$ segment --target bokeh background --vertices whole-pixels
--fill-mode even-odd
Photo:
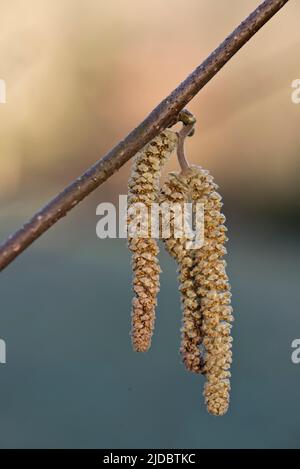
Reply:
[[[139,448],[297,448],[300,440],[300,411],[299,404],[300,366],[291,362],[291,341],[300,336],[299,291],[299,256],[300,106],[291,102],[291,82],[300,76],[299,2],[292,0],[196,97],[189,107],[198,119],[197,133],[188,143],[189,159],[210,169],[221,187],[230,234],[228,268],[231,276],[236,320],[234,326],[234,356],[231,409],[225,417],[218,418],[207,415],[202,398],[203,378],[187,374],[181,364],[178,351],[180,338],[180,309],[174,264],[162,250],[161,257],[163,271],[155,334],[151,351],[145,355],[132,353],[129,335],[131,292],[130,258],[124,240],[99,240],[96,236],[96,206],[103,201],[117,201],[118,195],[126,193],[126,183],[130,170],[130,162],[67,217],[48,232],[0,275],[0,337],[7,343],[7,365],[0,365],[0,448]],[[176,0],[109,0],[0,0],[0,77],[7,83],[7,103],[0,106],[0,235],[5,238],[69,182],[80,174],[134,127],[168,93],[258,4],[258,0],[191,0],[187,3]],[[177,168],[175,158],[167,169]]]

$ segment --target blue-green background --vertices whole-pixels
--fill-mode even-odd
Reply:
[[[174,262],[161,250],[161,261],[163,270],[155,333],[151,350],[146,355],[132,352],[129,335],[131,291],[130,257],[124,240],[98,240],[95,234],[96,218],[93,205],[83,205],[75,213],[47,234],[4,272],[1,277],[1,297],[0,336],[7,342],[7,365],[0,365],[0,447],[38,447],[183,448],[298,447],[300,434],[299,394],[300,380],[300,366],[291,362],[291,341],[300,337],[299,293],[299,233],[296,226],[283,223],[253,224],[253,218],[229,220],[230,235],[228,269],[232,280],[233,302],[236,320],[234,324],[234,356],[231,406],[227,416],[217,418],[207,414],[202,398],[203,378],[189,374],[180,362],[178,351],[180,338],[180,310]]]

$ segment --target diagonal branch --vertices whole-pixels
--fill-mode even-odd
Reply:
[[[204,62],[200,65],[167,97],[149,114],[147,118],[124,139],[120,142],[101,159],[92,166],[80,177],[73,182],[36,214],[22,227],[5,241],[0,248],[0,271],[8,265],[39,237],[82,200],[104,182],[141,149],[146,144],[163,130],[177,121],[179,113],[186,105],[220,70],[250,38],[286,4],[289,0],[266,0],[244,20]]]

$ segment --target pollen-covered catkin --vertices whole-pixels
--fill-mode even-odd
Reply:
[[[128,233],[128,244],[132,253],[133,287],[135,295],[132,302],[132,323],[131,330],[132,344],[135,351],[144,352],[149,349],[154,328],[155,314],[155,309],[157,302],[157,294],[159,290],[159,279],[160,269],[157,257],[158,253],[158,247],[156,241],[151,236],[151,223],[146,226],[146,236],[141,237],[136,233]],[[161,169],[177,145],[177,135],[169,130],[165,130],[142,149],[135,157],[131,177],[128,184],[128,226],[130,232],[130,225],[137,213],[129,210],[134,208],[134,204],[142,204],[146,209],[149,222],[151,205],[158,200],[159,182]]]
[[[192,167],[191,172],[190,187],[193,200],[204,204],[204,243],[201,249],[195,250],[194,267],[192,271],[197,291],[201,299],[202,328],[204,356],[204,365],[203,370],[207,380],[204,390],[204,395],[208,411],[215,415],[224,415],[229,407],[230,389],[230,367],[232,360],[231,346],[232,340],[231,335],[232,309],[230,305],[231,299],[230,286],[226,271],[226,264],[222,257],[227,253],[224,245],[227,240],[225,222],[225,217],[222,213],[222,199],[217,191],[218,187],[209,172],[198,167]]]
[[[184,364],[188,370],[197,373],[201,372],[201,359],[199,346],[201,341],[201,322],[199,298],[195,289],[194,279],[191,276],[191,269],[193,266],[192,250],[187,248],[186,243],[191,239],[188,233],[178,231],[177,237],[174,230],[180,228],[184,229],[183,219],[186,215],[184,204],[189,201],[189,177],[183,173],[177,174],[171,172],[161,190],[160,199],[160,204],[166,203],[175,210],[170,210],[170,233],[166,233],[162,232],[162,237],[165,246],[170,255],[175,259],[178,264],[179,282],[179,289],[181,293],[181,300],[183,313],[181,346],[180,350]]]

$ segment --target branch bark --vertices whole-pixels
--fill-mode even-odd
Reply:
[[[132,157],[146,144],[164,129],[177,121],[179,113],[191,100],[220,70],[256,32],[276,14],[289,0],[266,0],[245,19],[208,57],[204,62],[200,65],[168,96],[150,113],[143,122],[81,176],[73,182],[38,212],[23,226],[6,240],[0,248],[0,272],[7,266],[39,237],[87,196],[104,182]]]

